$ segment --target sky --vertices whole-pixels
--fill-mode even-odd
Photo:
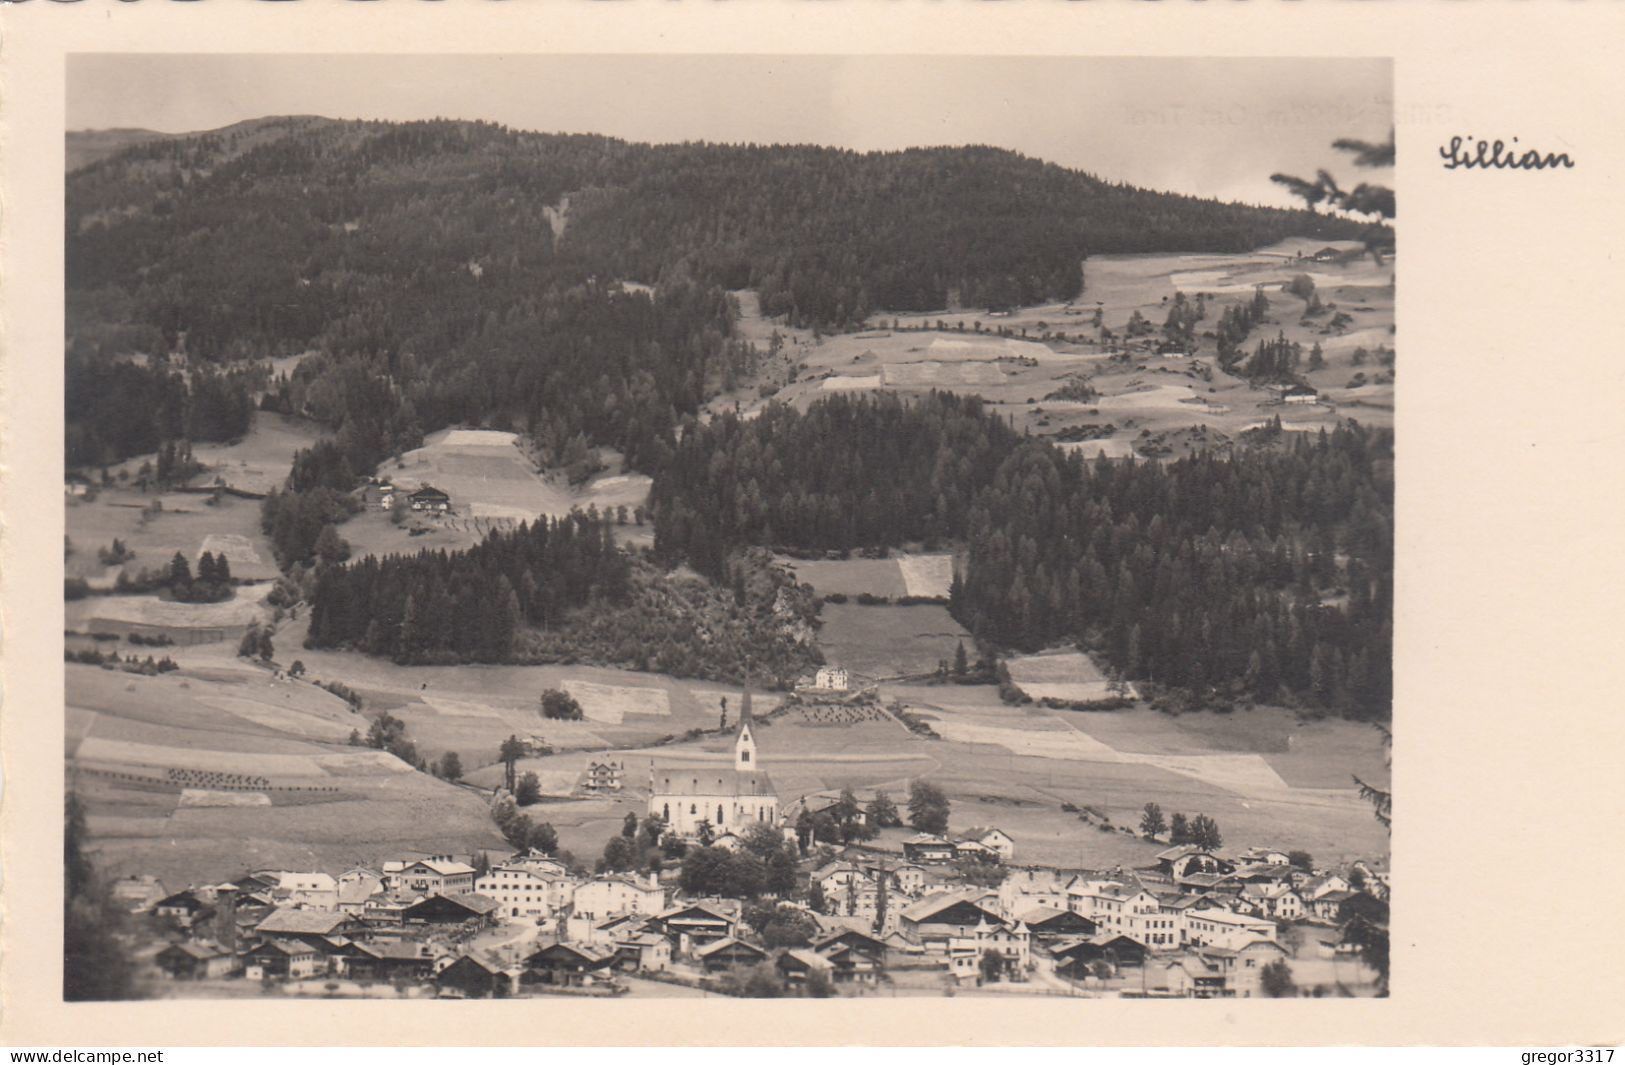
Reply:
[[[994,145],[1138,186],[1254,203],[1295,205],[1268,177],[1276,171],[1306,176],[1327,168],[1347,186],[1366,177],[1329,146],[1338,136],[1383,140],[1392,126],[1392,66],[1386,59],[677,55],[198,55],[125,53],[72,55],[68,68],[67,129],[136,127],[169,132],[202,131],[268,115],[313,114],[342,119],[480,118],[523,130],[604,134],[636,141],[809,143],[867,150],[969,144]]]

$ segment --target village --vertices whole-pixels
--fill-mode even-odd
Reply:
[[[1074,870],[1022,865],[1013,839],[997,827],[917,833],[902,840],[900,853],[861,843],[837,849],[808,827],[840,816],[861,823],[877,806],[853,810],[855,796],[806,796],[782,807],[756,747],[748,705],[737,724],[731,765],[654,767],[647,819],[628,815],[627,840],[644,831],[686,851],[686,861],[644,870],[590,873],[543,852],[402,855],[371,869],[250,871],[228,882],[174,888],[144,874],[114,882],[112,898],[136,918],[141,942],[131,945],[157,995],[185,996],[258,994],[469,998],[538,995],[725,994],[755,997],[1009,993],[1095,997],[1211,998],[1373,994],[1376,977],[1357,930],[1387,927],[1390,874],[1368,862],[1316,869],[1308,855],[1259,846],[1229,853],[1188,842],[1165,848],[1143,869]],[[792,889],[705,894],[683,887],[708,855],[722,865],[742,851],[792,855]],[[605,761],[591,766],[589,787],[620,788],[619,765]],[[827,687],[846,679],[827,672],[817,679]]]

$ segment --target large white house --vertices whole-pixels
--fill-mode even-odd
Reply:
[[[748,690],[741,702],[741,714],[734,746],[734,760],[731,768],[696,765],[656,765],[651,768],[651,790],[648,813],[664,820],[673,832],[684,837],[697,837],[702,824],[708,824],[717,836],[730,831],[741,834],[751,823],[777,825],[779,812],[776,790],[768,774],[761,767],[753,734]]]
[[[845,691],[849,686],[849,676],[848,671],[842,668],[825,666],[817,670],[814,680],[814,687],[822,690]]]

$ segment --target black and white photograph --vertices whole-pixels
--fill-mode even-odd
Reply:
[[[1407,740],[1394,706],[1396,223],[1394,65],[1388,58],[1191,56],[212,54],[70,54],[65,89],[63,999],[1105,999],[1384,998],[1407,977],[1389,966],[1391,759]]]

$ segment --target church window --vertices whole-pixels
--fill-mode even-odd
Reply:
[[[749,762],[751,758],[751,753],[748,749],[741,752],[741,762]]]
[[[724,811],[723,807],[720,803],[717,808],[717,821],[720,826],[724,821]]]
[[[697,804],[691,804],[690,812],[691,816],[697,814]]]
[[[662,819],[669,822],[670,818],[670,807],[669,803],[663,804],[663,812]]]

